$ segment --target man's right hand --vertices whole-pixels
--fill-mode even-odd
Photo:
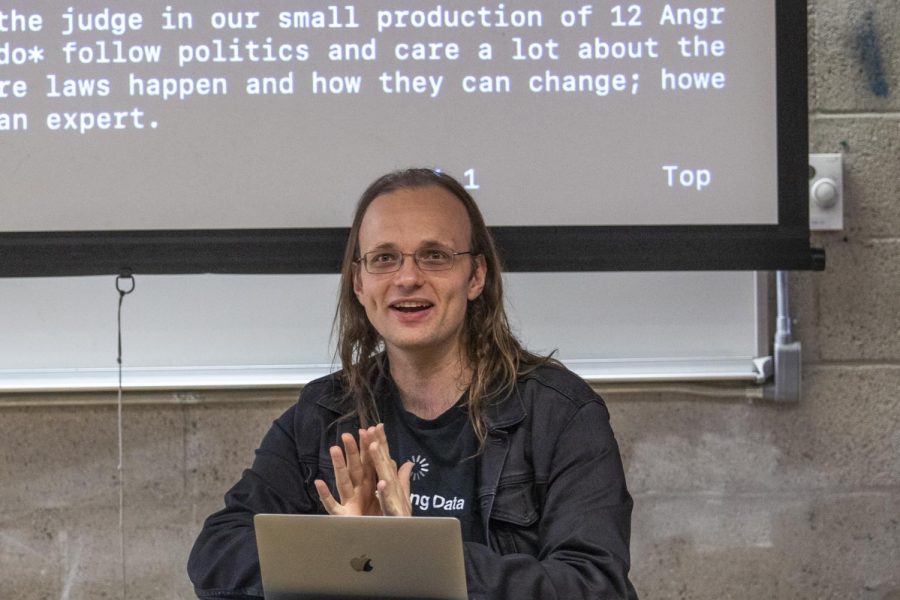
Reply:
[[[330,448],[339,500],[334,498],[324,481],[316,480],[315,485],[320,498],[327,512],[332,515],[348,515],[367,516],[374,515],[411,516],[410,480],[413,464],[408,461],[398,469],[395,461],[391,459],[383,424],[359,430],[359,447],[351,434],[346,433],[341,436],[346,454],[337,445]]]
[[[361,516],[382,514],[381,507],[376,494],[376,473],[371,461],[366,460],[364,453],[360,453],[355,438],[349,433],[344,433],[341,438],[344,446],[344,451],[338,446],[332,446],[329,450],[333,465],[339,500],[334,498],[324,481],[317,479],[315,485],[320,498],[327,512],[332,515],[350,515]],[[363,429],[359,430],[361,445],[364,449],[370,442],[368,432]],[[346,460],[344,454],[346,450]]]

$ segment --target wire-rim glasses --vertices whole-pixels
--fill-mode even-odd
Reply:
[[[438,247],[426,247],[411,253],[404,253],[397,250],[388,249],[374,250],[366,253],[354,261],[364,265],[366,271],[371,274],[383,274],[397,272],[402,266],[405,257],[411,256],[418,268],[424,271],[438,271],[449,270],[453,268],[456,256],[465,255],[473,255],[472,251],[457,252],[448,248]]]

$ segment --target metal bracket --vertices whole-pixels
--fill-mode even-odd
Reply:
[[[776,274],[777,290],[777,303],[778,311],[774,341],[774,372],[773,383],[766,385],[763,391],[764,397],[779,402],[798,402],[801,394],[801,342],[793,340],[791,328],[792,324],[789,308],[787,281],[789,272],[779,270]]]

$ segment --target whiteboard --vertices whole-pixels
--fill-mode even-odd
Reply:
[[[558,351],[557,357],[590,381],[747,380],[761,382],[767,346],[766,277],[759,272],[645,272],[637,273],[505,273],[510,318],[515,331],[531,350],[538,352]],[[125,297],[123,308],[123,385],[127,389],[298,386],[335,369],[331,330],[338,285],[338,275],[136,275],[134,291]],[[73,390],[112,390],[117,384],[117,293],[113,276],[0,279],[0,391]]]

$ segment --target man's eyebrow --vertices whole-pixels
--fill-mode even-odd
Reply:
[[[432,247],[436,246],[445,247],[445,248],[450,246],[446,242],[434,240],[424,240],[419,247]]]
[[[417,249],[424,248],[438,247],[447,248],[451,247],[447,243],[440,241],[430,239],[428,240],[424,240],[417,245]],[[397,244],[390,242],[381,242],[371,247],[367,252],[382,250],[395,250],[398,248]]]
[[[392,250],[396,249],[396,245],[392,243],[388,242],[382,242],[370,248],[367,252],[382,250]]]

